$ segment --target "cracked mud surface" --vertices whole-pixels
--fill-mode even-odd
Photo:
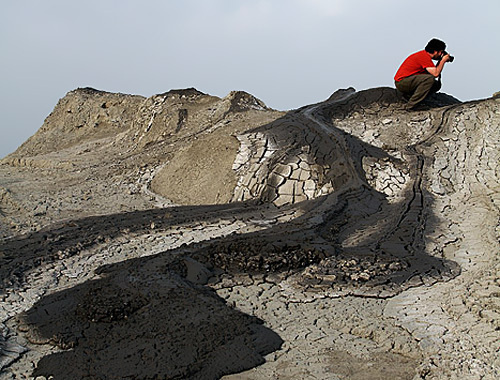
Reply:
[[[429,111],[406,113],[394,89],[382,88],[363,91],[339,90],[326,101],[286,113],[270,110],[259,100],[244,92],[233,92],[222,100],[193,90],[175,90],[149,98],[79,89],[62,98],[39,132],[0,164],[0,273],[2,284],[0,318],[0,380],[36,377],[62,379],[102,378],[277,379],[315,378],[320,379],[494,379],[500,377],[500,288],[499,239],[500,177],[499,98],[462,103],[442,93],[432,98]]]

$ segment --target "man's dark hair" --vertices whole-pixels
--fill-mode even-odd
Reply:
[[[435,39],[430,40],[425,48],[425,51],[429,52],[427,53],[432,53],[436,51],[443,51],[446,49],[446,45],[443,41],[433,38]]]

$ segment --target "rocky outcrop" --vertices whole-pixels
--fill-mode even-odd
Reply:
[[[93,377],[232,378],[395,378],[426,379],[497,378],[500,374],[498,357],[500,273],[499,248],[500,184],[499,98],[463,103],[443,93],[427,101],[427,109],[408,113],[394,88],[379,88],[356,92],[353,88],[337,91],[327,100],[285,113],[273,110],[248,93],[234,92],[221,99],[192,89],[176,90],[146,98],[81,89],[63,97],[40,131],[0,164],[0,196],[1,220],[0,273],[3,283],[0,341],[2,380],[31,374],[64,379]],[[245,374],[229,375],[260,365]],[[70,361],[76,364],[70,368],[61,364]],[[79,104],[83,114],[72,112]]]

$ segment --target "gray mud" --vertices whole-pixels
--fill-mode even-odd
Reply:
[[[192,89],[175,90],[146,99],[85,89],[74,90],[61,100],[38,133],[0,164],[0,196],[1,220],[0,273],[2,281],[0,332],[1,380],[41,376],[58,379],[108,378],[231,379],[307,378],[330,379],[491,379],[499,377],[500,266],[497,253],[499,248],[500,170],[499,110],[497,98],[465,103],[441,93],[428,100],[428,110],[408,113],[394,89],[381,88],[357,92],[353,89],[340,90],[325,101],[286,113],[271,110],[251,95],[235,91],[222,100]]]

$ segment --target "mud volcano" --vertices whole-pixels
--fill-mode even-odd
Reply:
[[[247,92],[236,91],[221,99],[193,89],[174,90],[147,98],[85,88],[74,90],[61,99],[38,132],[0,164],[0,270],[2,285],[0,332],[0,380],[31,376],[59,379],[124,378],[209,379],[375,379],[500,378],[498,343],[500,339],[500,262],[498,256],[500,229],[500,154],[498,97],[465,103],[441,92],[428,100],[428,111],[407,112],[394,88],[378,88],[358,92],[351,88],[335,92],[328,100],[287,112],[275,111]]]

